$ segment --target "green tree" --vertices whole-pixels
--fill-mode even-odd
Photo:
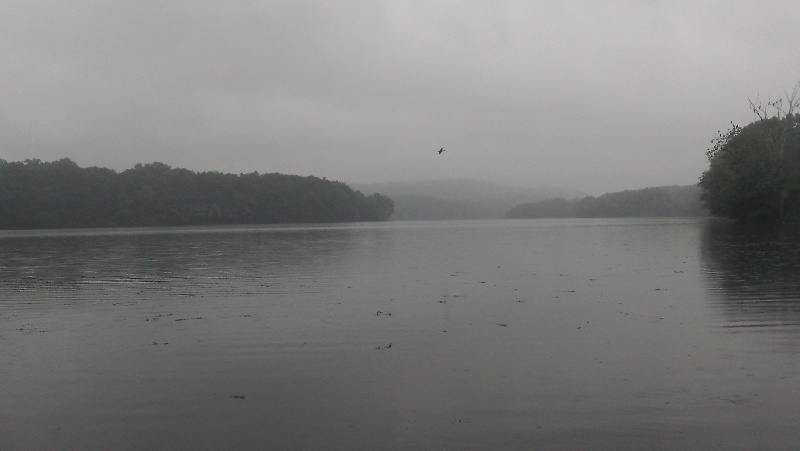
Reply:
[[[377,193],[367,196],[363,196],[360,192],[356,191],[357,195],[361,196],[361,203],[358,216],[360,220],[371,221],[385,221],[390,217],[394,210],[394,201],[388,197]]]
[[[703,190],[702,198],[712,214],[750,223],[769,223],[782,222],[800,213],[800,114],[795,113],[800,103],[800,82],[793,92],[780,101],[768,101],[764,104],[751,101],[751,106],[759,119],[744,127],[733,126],[725,133],[721,133],[712,141],[713,146],[707,153],[709,168],[700,177],[700,185]]]

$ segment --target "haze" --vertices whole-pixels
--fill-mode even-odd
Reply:
[[[12,161],[37,158],[47,161],[67,157],[82,165],[120,169],[155,161],[199,171],[270,172],[319,176],[351,183],[445,179],[476,179],[529,187],[567,187],[593,194],[652,186],[695,183],[707,164],[704,153],[718,130],[753,121],[747,97],[778,97],[800,80],[800,10],[796,2],[664,1],[590,2],[343,1],[109,2],[101,1],[5,0],[0,18],[0,158]]]

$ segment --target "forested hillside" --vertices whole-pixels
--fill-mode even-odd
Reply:
[[[277,174],[225,174],[217,172],[198,173],[185,169],[177,169],[161,163],[141,164],[121,172],[99,167],[82,168],[67,158],[52,162],[29,160],[22,162],[7,162],[0,159],[0,229],[100,227],[186,225],[379,221],[386,220],[393,212],[393,200],[377,193],[367,196],[342,183],[314,177]]]
[[[698,185],[676,186],[656,187],[603,194],[597,198],[590,196],[568,200],[561,197],[540,202],[520,204],[509,210],[505,216],[509,218],[556,218],[579,217],[670,217],[701,216],[709,214],[700,198],[701,190]]]

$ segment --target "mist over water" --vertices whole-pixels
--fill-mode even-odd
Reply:
[[[453,221],[307,226],[0,232],[0,449],[60,448],[173,449],[274,447],[287,449],[564,448],[681,448],[702,446],[787,448],[798,441],[797,339],[800,326],[797,274],[800,269],[800,240],[783,234],[757,238],[719,221],[703,219]]]

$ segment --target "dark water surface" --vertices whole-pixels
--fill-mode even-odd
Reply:
[[[800,443],[800,244],[798,236],[744,231],[714,220],[655,219],[422,222],[286,227],[0,232],[0,449],[627,449],[662,448],[789,449]]]

